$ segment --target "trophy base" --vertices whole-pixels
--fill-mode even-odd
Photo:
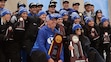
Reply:
[[[23,28],[16,28],[16,30],[21,30],[25,31],[25,29]]]
[[[87,62],[84,60],[77,60],[74,62]]]

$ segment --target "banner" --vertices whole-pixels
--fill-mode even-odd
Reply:
[[[87,1],[94,5],[95,7],[95,11],[99,9],[101,9],[103,13],[104,16],[109,18],[108,7],[108,0],[84,0],[84,2],[88,2]]]

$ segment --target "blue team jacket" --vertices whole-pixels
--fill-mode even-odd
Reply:
[[[50,57],[48,54],[48,51],[50,47],[51,43],[51,41],[52,41],[55,34],[55,33],[59,33],[57,29],[53,29],[55,30],[53,32],[48,26],[44,26],[39,30],[37,39],[36,40],[32,49],[32,51],[39,50],[40,50],[46,53],[47,57],[47,61]],[[64,56],[63,47],[62,49],[62,53],[61,51],[60,59],[64,62]]]

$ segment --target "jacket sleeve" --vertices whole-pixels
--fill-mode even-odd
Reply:
[[[50,56],[49,56],[47,51],[45,47],[46,39],[45,38],[45,34],[43,30],[39,30],[38,35],[38,36],[35,43],[33,48],[36,49],[34,48],[38,48],[36,46],[38,45],[39,46],[39,50],[40,50],[46,53],[47,60],[50,59]]]

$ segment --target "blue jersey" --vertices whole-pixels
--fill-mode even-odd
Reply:
[[[46,53],[47,57],[48,60],[50,57],[48,54],[49,49],[50,47],[55,34],[58,33],[59,33],[57,29],[53,29],[55,30],[53,32],[52,29],[47,26],[45,26],[41,28],[38,33],[38,36],[36,40],[32,49],[32,51],[39,50],[40,50]],[[61,53],[60,59],[64,61],[64,58],[63,49]]]

